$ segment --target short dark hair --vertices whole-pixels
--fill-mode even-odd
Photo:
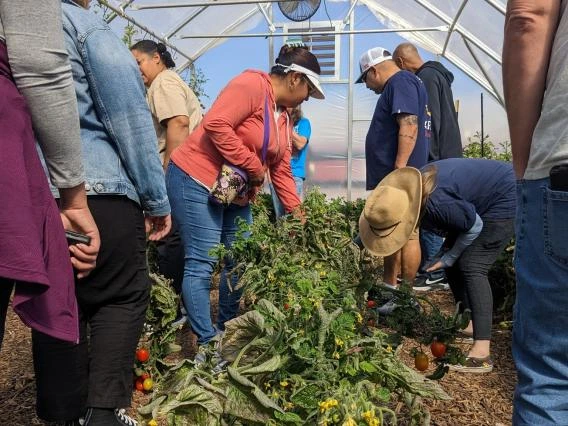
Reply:
[[[286,74],[285,68],[293,64],[299,65],[312,71],[319,75],[322,72],[318,61],[315,55],[309,51],[305,46],[295,46],[284,44],[280,50],[279,54],[275,61],[275,65],[271,68],[271,74],[284,75]]]
[[[159,54],[160,58],[168,69],[175,67],[175,63],[172,58],[171,54],[163,43],[157,43],[151,40],[140,40],[130,47],[130,50],[136,50],[149,55]]]

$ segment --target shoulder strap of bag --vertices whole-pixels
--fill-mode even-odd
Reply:
[[[261,154],[261,160],[263,165],[266,161],[267,153],[270,135],[270,124],[271,118],[269,114],[268,103],[268,95],[265,99],[264,122],[264,136],[262,149]]]

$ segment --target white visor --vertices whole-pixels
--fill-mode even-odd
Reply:
[[[282,66],[286,72],[290,71],[294,71],[299,72],[305,75],[310,81],[315,89],[314,93],[310,94],[310,96],[316,99],[325,99],[324,93],[320,83],[319,75],[311,70],[299,65],[292,63],[291,65],[287,66],[282,65]]]

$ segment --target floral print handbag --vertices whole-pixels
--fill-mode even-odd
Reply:
[[[245,171],[231,164],[225,163],[222,166],[218,176],[209,194],[209,200],[214,204],[227,207],[238,197],[245,196],[249,189],[248,181],[248,177]],[[264,136],[261,157],[262,164],[265,164],[270,134],[268,108],[268,96],[265,101],[264,128]]]

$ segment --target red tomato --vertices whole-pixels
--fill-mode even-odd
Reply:
[[[140,377],[142,380],[143,381],[149,378],[150,378],[150,374],[146,372],[144,372]]]
[[[141,393],[144,389],[143,384],[143,380],[141,380],[140,378],[136,380],[135,385],[136,390],[140,391]]]
[[[144,348],[141,348],[137,350],[136,355],[136,359],[140,362],[144,363],[144,362],[148,361],[149,357],[149,352],[148,350]]]
[[[284,303],[283,307],[284,307],[285,310],[289,310],[290,309],[290,305],[288,303]]]
[[[370,299],[370,300],[367,301],[367,308],[371,309],[376,307],[376,303],[375,301]]]
[[[429,361],[427,356],[424,352],[420,352],[415,355],[415,368],[420,371],[424,371],[428,368],[429,364]]]
[[[446,345],[443,343],[438,341],[434,341],[431,345],[430,347],[431,351],[434,356],[434,357],[439,358],[444,356],[446,352]]]

